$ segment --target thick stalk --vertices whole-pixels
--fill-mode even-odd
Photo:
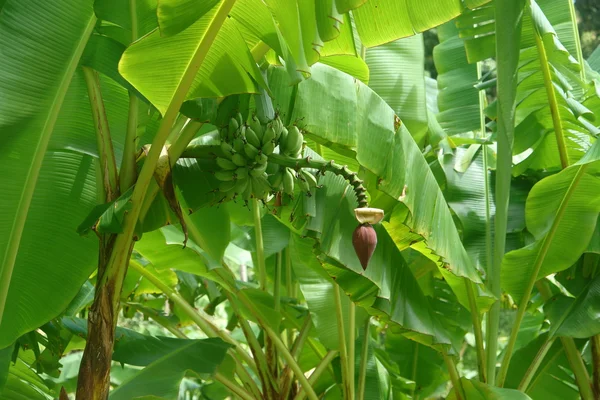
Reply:
[[[497,106],[497,169],[495,191],[496,204],[494,250],[493,261],[488,270],[488,287],[497,300],[492,305],[489,312],[487,329],[491,331],[488,335],[487,350],[487,383],[494,386],[500,309],[501,285],[501,263],[504,256],[512,170],[512,152],[514,137],[514,127],[518,63],[522,21],[523,17],[524,0],[499,1],[495,6],[496,26],[496,48],[498,97]]]
[[[136,176],[136,161],[137,139],[138,112],[139,106],[139,100],[135,93],[129,90],[129,103],[127,129],[124,146],[123,156],[119,173],[120,188],[123,192],[130,188],[135,182]],[[137,0],[129,0],[129,8],[131,19],[131,42],[137,41],[138,37]]]
[[[419,354],[419,350],[420,346],[418,342],[414,341],[414,350],[412,366],[411,380],[416,383],[412,393],[414,399],[418,399],[420,394],[416,393],[415,393],[417,389],[417,379]]]
[[[318,379],[322,374],[328,367],[331,362],[335,357],[337,355],[337,351],[331,349],[325,356],[317,366],[308,379],[308,381],[312,386]],[[296,396],[295,396],[294,400],[303,400],[307,395],[302,387]]]
[[[544,85],[546,89],[547,96],[552,118],[554,130],[562,168],[566,168],[569,164],[569,160],[563,131],[562,121],[560,116],[560,112],[552,80],[550,66],[544,45],[539,33],[536,31],[534,35],[539,56],[540,65],[544,80]]]
[[[465,395],[456,366],[454,362],[451,357],[444,352],[443,357],[447,367],[450,377],[452,383],[455,390],[454,392],[457,400],[466,400],[467,398]]]
[[[348,377],[349,395],[349,399],[355,399],[355,352],[356,330],[356,306],[354,302],[350,301],[349,310],[349,328],[348,351]]]
[[[593,380],[592,385],[594,390],[595,398],[600,398],[600,335],[594,335],[591,339],[591,347],[593,370]]]
[[[348,363],[347,348],[343,315],[340,290],[338,285],[334,283],[333,285],[334,291],[334,298],[336,309],[336,315],[340,356],[341,364],[341,368],[343,387],[344,399],[349,399],[350,392],[348,383],[349,381],[348,373],[349,373]]]
[[[574,2],[568,1],[569,8],[571,24],[576,48],[576,54],[578,62],[581,68],[580,71],[580,77],[584,82],[586,78],[584,62],[582,52],[580,38],[577,21],[577,16],[575,10]]]
[[[98,73],[89,67],[82,67],[88,93],[96,135],[97,144],[104,190],[107,202],[111,201],[117,198],[119,194],[118,176],[110,130],[102,96],[99,77]]]
[[[517,389],[525,393],[527,390],[530,383],[542,362],[548,351],[552,346],[554,342],[555,338],[551,338],[544,343],[540,348],[533,361],[528,368],[523,377]]]
[[[274,309],[276,313],[279,313],[281,308],[281,280],[282,258],[282,252],[278,252],[277,254],[275,267],[274,288],[273,296],[274,298]]]
[[[151,181],[163,147],[182,104],[200,68],[222,25],[233,7],[235,0],[224,0],[220,5],[185,70],[175,91],[156,134],[149,152],[134,187],[131,199],[131,210],[122,218],[123,232],[117,235],[113,245],[111,245],[109,258],[104,273],[98,276],[96,294],[88,322],[88,340],[81,363],[77,393],[77,399],[105,399],[108,393],[111,356],[114,343],[114,333],[120,305],[119,299],[131,252],[133,247],[134,233],[146,192]]]
[[[306,392],[309,399],[314,400],[318,400],[317,395],[305,376],[304,373],[292,355],[280,338],[278,333],[273,330],[256,309],[251,301],[247,297],[243,291],[239,291],[237,297],[255,317],[263,328],[266,333],[271,339],[280,354],[290,367],[296,376],[297,379]]]
[[[266,269],[264,253],[264,245],[262,231],[262,227],[260,209],[260,204],[258,200],[254,197],[252,207],[253,205],[253,216],[255,229],[256,247],[256,255],[258,267],[257,270],[257,274],[259,285],[261,290],[266,290],[267,277],[266,276]]]
[[[483,341],[483,337],[479,312],[476,301],[472,282],[464,277],[464,281],[466,289],[474,332],[476,348],[479,378],[482,382],[486,382],[485,367],[485,355]]]
[[[357,395],[357,400],[364,400],[366,377],[367,364],[368,360],[369,344],[370,336],[369,332],[370,324],[370,316],[366,320],[363,331],[363,339],[361,351],[361,357],[360,361],[358,382]]]

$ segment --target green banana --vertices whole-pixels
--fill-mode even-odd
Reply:
[[[231,159],[234,151],[233,147],[228,143],[226,141],[222,141],[220,146],[223,153],[225,157]]]
[[[228,129],[226,128],[221,128],[223,129],[219,129],[219,135],[221,140],[224,140],[222,141],[228,140]]]
[[[240,124],[239,123],[235,118],[231,118],[231,119],[228,126],[228,133],[227,137],[230,141],[231,140],[235,137],[236,133],[239,128]]]
[[[219,187],[219,191],[224,193],[229,191],[233,189],[237,184],[237,181],[230,180],[232,181],[225,181],[220,183]]]
[[[306,192],[305,193],[310,191],[310,187],[306,179],[302,176],[298,176],[298,177],[297,181],[302,192]]]
[[[285,148],[282,149],[284,154],[294,156],[300,151],[302,146],[303,140],[303,136],[297,126],[293,125],[288,129],[288,134]]]
[[[259,141],[263,139],[262,138],[264,133],[264,129],[260,123],[259,119],[254,115],[254,117],[253,115],[248,123],[248,126],[253,130],[259,140]],[[261,145],[258,145],[254,147],[258,147]]]
[[[276,133],[274,127],[274,123],[273,122],[269,122],[266,128],[263,136],[260,142],[264,145],[274,140],[276,136]]]
[[[256,198],[261,199],[265,199],[268,195],[271,190],[271,186],[270,185],[264,174],[257,177],[251,177],[252,184],[253,188],[253,193]]]
[[[263,144],[263,145],[261,149],[263,154],[263,155],[267,155],[267,156],[273,153],[275,146],[275,145],[274,141],[270,141]]]
[[[245,144],[242,138],[238,137],[233,140],[233,147],[235,151],[239,153],[243,151],[244,150],[244,146]]]
[[[246,179],[247,183],[247,185],[243,193],[242,192],[242,197],[244,200],[246,204],[251,199],[252,195],[252,191],[253,189],[251,179]]]
[[[219,170],[215,172],[215,176],[218,180],[223,181],[229,181],[234,180],[235,174],[235,172],[230,170],[230,171]]]
[[[279,146],[280,150],[285,148],[287,144],[288,130],[287,128],[283,127],[281,133],[281,135],[279,139]]]
[[[217,157],[216,161],[218,166],[225,170],[232,170],[237,168],[236,164],[235,164],[230,160],[225,158],[219,157]]]
[[[304,170],[301,170],[300,172],[302,176],[307,182],[310,188],[318,187],[317,186],[318,182],[315,176],[309,172]]]
[[[250,175],[254,177],[257,177],[261,175],[266,171],[267,167],[268,164],[264,163],[266,164],[258,164],[250,171]]]
[[[248,185],[250,179],[244,178],[236,180],[236,184],[233,189],[236,195],[243,195]]]
[[[247,127],[245,130],[245,137],[247,142],[255,147],[260,147],[261,143],[260,139],[258,137],[255,132],[251,127]]]
[[[244,124],[243,122],[243,118],[241,114],[241,113],[238,112],[236,116],[238,124],[240,125],[238,126],[242,126]]]
[[[259,164],[267,164],[268,158],[266,154],[260,153],[262,154],[258,154],[254,159],[255,162]]]
[[[243,179],[247,177],[248,177],[248,168],[244,166],[236,169],[235,173],[238,179]]]
[[[283,188],[285,193],[291,196],[293,195],[294,191],[294,176],[292,171],[288,168],[286,168],[284,173],[283,176]]]
[[[274,174],[270,175],[268,179],[271,185],[274,189],[279,190],[280,187],[283,181],[284,176],[284,172],[278,171]]]
[[[232,157],[232,163],[239,167],[245,167],[247,163],[247,161],[245,157],[241,154],[239,153],[235,153]]]
[[[244,151],[247,157],[247,158],[251,160],[256,158],[259,154],[259,150],[256,147],[249,143],[246,143],[244,146]]]

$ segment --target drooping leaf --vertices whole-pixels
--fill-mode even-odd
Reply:
[[[169,36],[174,35],[186,29],[214,7],[220,1],[216,0],[206,0],[202,1],[188,0],[181,1],[169,0],[162,0],[158,2],[157,12],[158,22],[162,36]]]
[[[41,1],[24,1],[10,1],[4,4],[0,18],[0,45],[3,61],[0,67],[0,92],[3,99],[0,109],[0,125],[3,133],[0,148],[0,168],[8,180],[3,183],[3,195],[0,201],[0,307],[0,348],[6,347],[20,335],[42,324],[60,312],[84,280],[90,269],[91,243],[75,238],[73,226],[65,222],[73,217],[84,219],[77,212],[94,201],[93,178],[88,181],[91,158],[86,158],[87,164],[80,167],[83,157],[65,153],[45,154],[74,73],[95,21],[90,4],[86,2],[71,1],[62,3],[60,7]],[[49,260],[62,260],[49,268],[43,268]],[[47,284],[41,289],[37,283],[42,277]],[[74,196],[72,190],[76,193],[85,193],[82,197]],[[80,170],[82,175],[76,176],[71,172]]]

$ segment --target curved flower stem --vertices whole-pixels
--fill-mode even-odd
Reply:
[[[369,347],[369,343],[370,337],[369,333],[370,323],[370,317],[367,317],[364,327],[363,334],[363,339],[361,353],[358,382],[357,394],[356,399],[359,400],[364,400],[364,395],[366,380],[366,375]]]
[[[359,179],[357,173],[353,172],[346,166],[339,165],[332,161],[328,161],[316,160],[309,157],[297,159],[278,154],[271,154],[269,157],[269,161],[279,165],[291,168],[297,170],[304,168],[310,168],[317,169],[323,174],[328,171],[345,178],[353,188],[356,194],[359,205],[359,207],[368,207],[366,190],[361,179]]]

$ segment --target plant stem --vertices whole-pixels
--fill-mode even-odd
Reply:
[[[193,119],[188,121],[186,125],[184,126],[175,140],[169,148],[169,158],[171,162],[171,166],[173,167],[179,158],[182,153],[204,124]]]
[[[215,380],[221,383],[225,386],[234,394],[238,396],[244,400],[254,400],[253,397],[242,388],[218,372],[216,372],[213,376]]]
[[[476,346],[478,370],[479,378],[482,382],[486,382],[485,367],[485,356],[481,326],[480,316],[476,301],[472,282],[466,278],[463,278],[465,284],[469,305],[470,312],[473,326]]]
[[[330,350],[325,356],[317,366],[312,373],[308,379],[308,381],[311,385],[315,383],[337,354],[338,352],[334,350]],[[303,400],[306,396],[305,392],[303,388],[301,388],[298,393],[293,400]]]
[[[263,58],[270,49],[270,48],[267,44],[262,41],[259,41],[251,50],[251,54],[253,58],[253,60],[257,63]]]
[[[574,2],[568,2],[569,6],[570,20],[572,28],[572,33],[574,38],[576,50],[576,54],[578,62],[580,66],[580,77],[584,82],[586,78],[584,61],[582,53],[580,37],[577,22],[577,16],[575,10]]]
[[[99,155],[104,191],[106,195],[106,202],[110,202],[119,196],[119,191],[118,176],[109,124],[108,121],[101,91],[99,77],[98,73],[89,67],[82,67],[88,93],[96,135],[97,143],[97,147]]]
[[[266,269],[264,253],[264,245],[262,231],[261,216],[259,206],[259,201],[254,197],[252,207],[253,205],[253,217],[255,229],[256,245],[256,255],[258,267],[257,272],[259,285],[261,290],[266,290],[267,277],[266,276]]]
[[[274,289],[273,295],[274,299],[274,308],[275,312],[279,313],[281,308],[281,280],[282,258],[282,253],[281,251],[277,253],[275,268]]]
[[[347,350],[345,331],[340,290],[337,284],[333,283],[334,294],[334,298],[336,309],[337,328],[338,332],[339,349],[341,362],[341,367],[343,387],[344,399],[349,399],[350,394],[349,387],[349,378],[348,376],[349,372]]]
[[[552,240],[565,213],[568,203],[585,172],[588,164],[579,166],[577,173],[566,192],[560,204],[553,222],[548,232],[542,241],[540,249],[534,262],[534,265],[522,299],[519,304],[516,317],[514,321],[508,343],[505,350],[505,354],[497,379],[499,387],[503,385],[508,369],[522,320],[525,314],[534,285],[538,278],[539,272],[549,250]]]
[[[200,311],[191,306],[181,295],[162,282],[160,279],[136,262],[131,262],[130,267],[154,285],[172,301],[179,306],[184,313],[209,337],[218,337],[226,342],[235,346],[236,351],[241,358],[251,367],[255,365],[253,360],[243,349],[240,343],[225,332],[216,327],[205,317],[200,314]]]
[[[412,364],[411,379],[414,383],[415,381],[415,387],[412,392],[412,394],[413,398],[418,399],[419,397],[419,393],[415,394],[415,393],[417,389],[417,380],[419,353],[420,344],[419,343],[415,341],[414,344],[415,348],[414,349],[413,362]]]
[[[584,400],[594,400],[595,398],[592,389],[588,372],[573,339],[565,337],[560,338],[568,360],[575,377],[580,393],[581,398]]]
[[[459,375],[455,364],[451,357],[449,357],[444,351],[442,354],[448,370],[450,377],[452,383],[455,390],[456,400],[466,400],[467,398],[465,395]]]
[[[363,334],[363,339],[361,351],[361,357],[360,361],[358,383],[357,396],[357,400],[364,400],[364,396],[366,380],[366,373],[368,360],[369,346],[370,336],[369,332],[370,324],[370,317],[367,317],[364,327]]]
[[[289,246],[284,249],[285,258],[286,278],[286,290],[287,296],[291,298],[295,298],[293,292],[292,275],[291,256]],[[287,331],[287,340],[288,346],[292,346],[291,345],[294,339],[294,334],[293,329],[289,328]]]
[[[591,339],[591,347],[593,370],[593,380],[592,385],[594,390],[595,398],[600,398],[600,335],[594,335]]]
[[[526,394],[528,387],[536,372],[547,353],[554,343],[555,337],[553,338],[549,338],[540,348],[533,361],[525,373],[517,389]]]
[[[544,78],[544,84],[545,86],[552,118],[555,135],[562,168],[566,168],[569,164],[568,154],[564,137],[562,122],[558,104],[552,80],[552,77],[550,69],[550,64],[548,60],[545,48],[539,32],[535,31],[534,35],[539,56],[541,70]]]
[[[208,52],[234,4],[236,0],[224,0],[219,6],[181,77],[167,108],[135,185],[131,199],[131,209],[124,217],[122,223],[123,232],[119,234],[107,249],[110,254],[105,270],[98,277],[95,298],[88,319],[88,340],[81,363],[77,391],[78,399],[103,399],[108,395],[111,357],[114,344],[114,336],[120,305],[120,296],[132,249],[135,231],[141,209],[149,184],[153,179],[154,171],[171,128],[177,117],[180,108]]]
[[[312,320],[309,314],[300,330],[299,335],[293,345],[291,349],[291,354],[294,358],[298,358],[303,346],[312,326]],[[281,377],[283,384],[279,386],[283,387],[282,388],[280,397],[283,399],[287,399],[291,388],[293,374],[289,366],[286,366]]]
[[[243,318],[243,317],[237,303],[230,292],[225,292],[226,295],[234,311],[239,317],[239,323],[256,362],[258,375],[263,385],[263,392],[268,399],[272,399],[276,398],[276,388],[277,384],[270,371],[267,360],[258,341],[251,328],[247,320]]]
[[[356,330],[356,306],[354,302],[350,301],[349,310],[349,328],[348,351],[348,377],[349,395],[349,399],[355,399],[355,352]]]
[[[135,93],[129,90],[129,103],[127,129],[124,145],[123,156],[119,173],[120,190],[124,192],[134,184],[136,179],[136,165],[137,133],[139,100]],[[131,19],[131,42],[137,41],[138,37],[137,0],[129,0],[129,8]]]
[[[281,355],[286,361],[296,376],[299,382],[306,392],[310,400],[319,400],[313,388],[304,375],[302,370],[292,355],[279,337],[278,333],[274,331],[262,317],[260,313],[256,309],[251,301],[247,297],[243,291],[238,291],[238,299],[243,302],[246,307],[257,319],[267,334],[271,339]]]

